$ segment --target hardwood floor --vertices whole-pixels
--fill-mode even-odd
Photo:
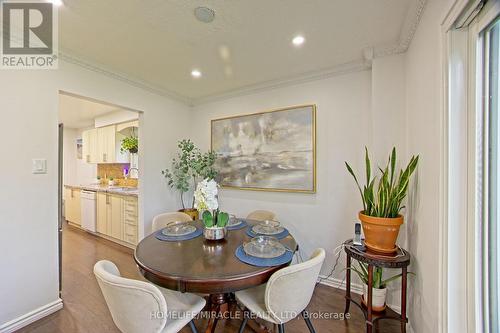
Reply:
[[[63,309],[20,330],[18,332],[48,333],[95,332],[119,332],[113,322],[110,314],[93,273],[93,264],[102,259],[112,260],[120,269],[122,276],[137,279],[144,280],[137,269],[132,256],[134,251],[66,225],[63,232],[63,264],[62,297],[64,304]],[[320,285],[316,289],[312,300],[308,308],[309,312],[337,313],[342,314],[344,307],[344,291]],[[351,318],[347,320],[321,319],[311,319],[318,333],[326,332],[345,333],[364,332],[364,319],[359,309],[351,304]],[[299,333],[308,332],[306,325],[302,319],[296,319],[286,324],[286,333]],[[234,319],[220,322],[216,333],[229,332],[237,332],[240,324],[239,320]],[[381,321],[378,328],[378,332],[399,332],[399,323],[391,321]],[[205,320],[200,320],[195,323],[201,333],[205,324]],[[183,329],[181,333],[192,333],[188,327]],[[244,332],[252,332],[248,329]]]

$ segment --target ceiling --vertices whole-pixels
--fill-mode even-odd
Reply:
[[[373,47],[376,53],[389,53],[401,51],[401,45],[411,40],[412,27],[416,26],[424,0],[203,0],[105,0],[65,0],[59,12],[59,26],[60,52],[68,59],[78,59],[142,85],[190,101],[200,100],[264,83],[296,77],[309,73],[327,71],[346,64],[363,63],[363,50]],[[192,11],[199,6],[207,6],[216,12],[215,20],[209,24],[196,21]],[[291,39],[301,33],[307,40],[300,48],[292,46]],[[190,71],[198,68],[202,73],[202,78],[191,78]]]
[[[64,94],[59,94],[59,122],[64,124],[64,128],[70,128],[77,129],[94,127],[94,118],[115,112],[119,109],[115,106],[98,103],[86,99]]]

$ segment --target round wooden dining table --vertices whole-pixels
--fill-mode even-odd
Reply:
[[[180,241],[163,241],[156,238],[154,233],[143,239],[137,246],[134,254],[134,258],[142,275],[151,282],[162,287],[182,292],[187,292],[208,294],[208,308],[211,313],[218,313],[226,308],[233,292],[260,285],[266,282],[274,272],[290,264],[291,263],[270,267],[259,267],[250,265],[240,261],[235,255],[236,249],[251,238],[246,234],[247,227],[237,230],[231,230],[225,239],[220,241],[210,241],[201,236],[190,240]],[[297,244],[293,236],[289,235],[279,241],[290,249],[297,250]],[[208,321],[206,332],[214,332],[218,319],[218,315]],[[200,220],[192,222],[187,222],[202,228]],[[245,220],[250,227],[259,221]]]

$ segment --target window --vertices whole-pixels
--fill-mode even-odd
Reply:
[[[439,272],[443,286],[440,302],[443,311],[440,332],[469,332],[500,333],[500,223],[500,107],[499,103],[500,85],[499,70],[500,48],[500,1],[475,1],[465,2],[460,14],[453,15],[444,23],[446,42],[445,51],[447,67],[445,67],[447,96],[444,116],[446,127],[443,146],[446,154],[443,166],[444,183],[447,187],[443,199],[446,204],[443,224],[446,229],[441,239],[444,268]]]
[[[485,58],[485,112],[487,128],[487,158],[487,199],[487,206],[483,240],[485,247],[484,269],[485,305],[486,309],[485,314],[485,330],[491,332],[499,332],[500,327],[499,318],[499,310],[500,290],[498,281],[500,272],[500,228],[499,224],[500,210],[500,158],[499,154],[500,144],[500,107],[499,103],[500,75],[499,65],[500,51],[500,20],[497,19],[485,32],[485,48],[484,52]]]

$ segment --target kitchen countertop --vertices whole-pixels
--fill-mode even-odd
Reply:
[[[137,188],[124,187],[118,186],[111,186],[92,184],[90,185],[63,185],[67,188],[70,188],[84,190],[117,194],[127,196],[131,196],[138,197],[139,192]]]

